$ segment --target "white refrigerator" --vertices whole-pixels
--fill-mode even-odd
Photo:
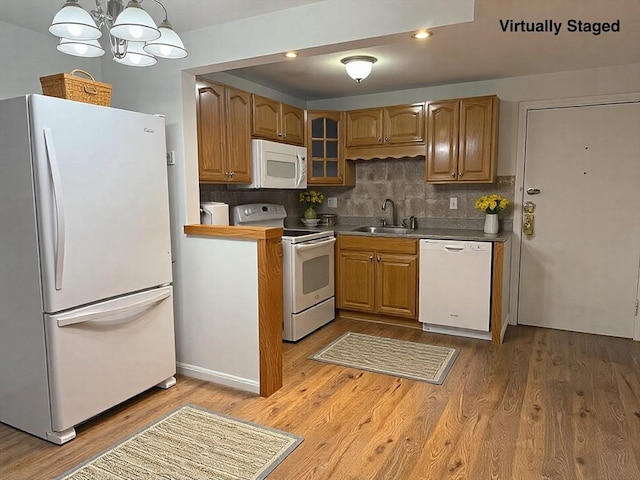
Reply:
[[[168,191],[164,118],[39,95],[28,96],[0,101],[0,421],[59,445],[74,438],[76,425],[156,385],[167,388],[175,383],[175,354]]]

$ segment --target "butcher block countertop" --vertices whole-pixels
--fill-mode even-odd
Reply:
[[[211,225],[191,224],[184,226],[184,234],[191,235],[234,239],[250,239],[261,240],[280,239],[283,233],[283,228],[279,227],[260,227]]]

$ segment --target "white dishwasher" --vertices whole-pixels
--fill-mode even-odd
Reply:
[[[423,330],[486,338],[490,329],[491,274],[492,260],[492,242],[435,240],[420,240],[419,307],[419,321],[423,323]]]

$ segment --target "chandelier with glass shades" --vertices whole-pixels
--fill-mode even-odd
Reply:
[[[106,0],[104,11],[99,0],[95,0],[96,8],[89,13],[83,9],[78,0],[67,0],[53,19],[49,32],[60,38],[57,49],[63,53],[83,57],[101,57],[105,52],[98,40],[102,35],[102,29],[108,32],[113,59],[119,63],[131,66],[149,66],[157,63],[157,58],[179,59],[185,57],[188,53],[182,41],[169,22],[165,7],[157,0],[151,0],[163,8],[165,19],[157,26],[153,19],[141,6],[142,0],[130,0],[125,8],[122,0]]]

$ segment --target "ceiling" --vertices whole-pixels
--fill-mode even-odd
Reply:
[[[368,94],[421,87],[618,65],[640,63],[640,0],[475,0],[475,21],[432,29],[433,36],[423,41],[414,40],[408,34],[392,43],[322,55],[307,56],[303,50],[296,59],[233,70],[229,73],[304,100],[312,100]],[[169,19],[179,33],[315,2],[321,0],[165,0],[164,4],[169,12]],[[0,20],[45,33],[51,20],[62,4],[62,0],[23,0],[0,3]],[[359,85],[347,76],[340,59],[352,54],[366,54],[378,58],[371,75]],[[551,32],[504,32],[500,24],[509,20],[531,22],[563,22],[558,35]],[[620,22],[620,32],[604,32],[599,35],[586,32],[569,32],[566,25],[571,18],[585,22]],[[162,14],[145,5],[145,9],[157,20]],[[85,9],[93,8],[93,1],[80,0]]]

